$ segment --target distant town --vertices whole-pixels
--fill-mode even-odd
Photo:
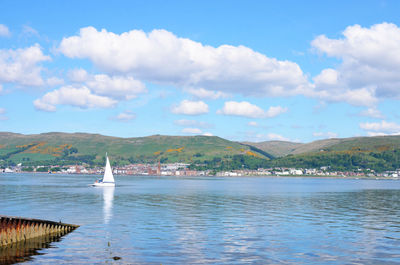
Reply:
[[[324,167],[307,169],[297,168],[260,168],[256,170],[243,169],[241,170],[223,171],[207,170],[203,171],[193,170],[189,168],[190,164],[182,163],[159,164],[131,164],[124,166],[113,167],[113,173],[117,175],[137,175],[160,176],[229,176],[233,177],[240,176],[321,176],[363,178],[387,178],[398,179],[400,174],[400,169],[393,171],[387,171],[378,173],[369,169],[365,170],[359,169],[355,171],[331,171],[328,166]],[[25,167],[20,164],[15,166],[0,169],[0,173],[28,173],[30,172],[56,174],[87,174],[100,175],[104,173],[104,167],[91,167],[88,165],[75,165],[61,166],[57,165],[51,166],[43,166]]]

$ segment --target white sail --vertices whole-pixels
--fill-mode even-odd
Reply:
[[[114,179],[111,168],[109,161],[108,156],[106,156],[106,164],[105,171],[102,182],[105,183],[114,183]]]

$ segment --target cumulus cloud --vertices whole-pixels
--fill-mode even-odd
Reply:
[[[358,25],[350,26],[343,30],[343,39],[331,39],[322,34],[312,41],[312,45],[317,51],[330,57],[335,57],[343,61],[337,69],[325,69],[317,76],[314,79],[315,90],[309,92],[315,96],[330,101],[344,101],[354,105],[371,106],[375,105],[379,99],[386,98],[395,98],[400,99],[400,75],[398,75],[400,68],[400,28],[393,24],[387,23],[375,24],[369,28],[365,28]]]
[[[41,76],[41,72],[43,69],[39,64],[45,61],[49,61],[51,58],[48,56],[44,55],[39,45],[38,44],[24,49],[18,49],[14,50],[10,49],[0,49],[0,82],[5,82],[16,83],[25,86],[40,86],[44,84],[44,82]]]
[[[247,117],[250,118],[271,118],[276,116],[287,111],[287,109],[280,106],[272,106],[266,111],[257,106],[245,101],[239,102],[231,101],[227,101],[229,102],[225,102],[224,107],[220,110],[217,111],[217,115],[218,114]]]
[[[154,30],[149,33],[138,30],[134,30],[120,34],[116,34],[103,29],[99,31],[92,27],[80,28],[79,35],[64,38],[57,49],[66,56],[72,58],[86,58],[90,60],[98,67],[108,73],[130,74],[139,79],[158,83],[171,84],[184,88],[201,89],[194,92],[201,96],[207,95],[213,97],[219,96],[218,91],[225,93],[239,93],[245,95],[272,96],[285,96],[299,94],[308,86],[307,78],[296,63],[288,61],[281,61],[274,58],[270,58],[247,47],[224,45],[217,47],[208,46],[185,38],[180,38],[172,33],[165,30]],[[217,91],[217,94],[210,94],[206,91]]]
[[[178,120],[174,121],[174,124],[185,127],[189,126],[203,128],[208,128],[212,127],[212,124],[208,124],[210,123],[200,121],[192,120],[180,119],[182,120]]]
[[[206,136],[213,136],[213,134],[209,132],[205,132],[201,135]]]
[[[57,49],[67,57],[88,59],[100,69],[113,76],[131,76],[138,80],[176,86],[200,99],[212,99],[223,98],[233,94],[262,97],[303,95],[327,102],[345,102],[358,106],[375,107],[380,99],[389,98],[400,99],[400,74],[400,29],[395,24],[383,23],[366,28],[356,25],[347,27],[343,32],[343,38],[333,39],[321,35],[314,39],[311,44],[316,51],[329,57],[335,57],[342,61],[338,67],[323,69],[320,74],[314,77],[312,83],[308,81],[307,77],[296,63],[268,57],[247,47],[224,45],[213,47],[185,38],[181,38],[166,30],[154,30],[148,33],[138,30],[116,34],[105,29],[99,30],[92,27],[81,28],[79,34],[64,38]]]
[[[367,131],[368,135],[373,136],[385,135],[400,134],[400,125],[394,122],[388,122],[384,120],[380,121],[382,122],[372,122],[360,123],[360,128]]]
[[[338,136],[338,134],[333,132],[314,132],[313,135],[314,137],[321,138],[337,138]]]
[[[143,83],[129,76],[109,76],[104,74],[90,75],[83,69],[75,69],[68,72],[68,79],[74,83],[72,85],[61,87],[63,88],[48,93],[41,99],[35,101],[34,104],[37,109],[48,111],[55,111],[55,105],[61,104],[75,106],[82,108],[90,108],[94,107],[99,108],[103,107],[107,108],[122,100],[129,100],[137,97],[138,94],[143,93],[147,91]],[[79,91],[81,95],[85,95],[88,104],[76,104],[77,100],[66,100],[66,98],[74,96]],[[63,80],[55,78],[51,78],[47,80],[48,84],[59,84],[63,83]],[[49,94],[53,96],[51,97],[63,98],[63,100],[50,100]],[[100,100],[99,104],[95,104],[93,101],[96,97]],[[51,102],[51,104],[44,104],[47,102]]]
[[[185,90],[187,91],[187,92],[196,97],[202,99],[212,99],[227,98],[228,96],[228,94],[220,91],[213,91],[207,90],[203,88],[190,88]]]
[[[35,108],[39,110],[51,112],[56,111],[56,105],[68,105],[78,107],[83,109],[88,108],[108,108],[112,107],[116,105],[117,101],[111,98],[103,96],[96,95],[91,92],[90,89],[84,86],[78,87],[72,86],[64,86],[59,89],[49,92],[41,98],[34,101]]]
[[[51,77],[46,80],[47,85],[51,86],[55,86],[62,85],[64,84],[64,80],[61,78],[55,77]]]
[[[137,80],[130,76],[126,76],[99,74],[93,75],[89,74],[86,70],[79,68],[81,69],[73,69],[68,72],[68,77],[71,82],[78,83],[82,83],[86,86],[90,88],[92,92],[98,95],[111,97],[115,99],[122,100],[129,100],[137,97],[137,95],[143,93],[147,92],[147,91],[143,82]]]
[[[85,69],[80,68],[78,69],[74,69],[69,71],[67,75],[70,81],[72,82],[81,83],[87,81],[89,77],[89,75]]]
[[[128,121],[132,120],[136,118],[136,116],[133,112],[129,111],[125,111],[123,112],[118,114],[118,115],[112,118],[120,121]]]
[[[194,115],[198,115],[208,113],[209,111],[208,105],[202,101],[198,101],[182,100],[179,105],[175,106],[172,107],[171,112],[175,114]]]
[[[86,83],[86,84],[94,93],[98,95],[111,97],[117,99],[121,99],[128,100],[136,97],[138,94],[146,92],[145,85],[141,82],[131,77],[121,76],[110,76],[103,74],[98,74],[90,78]]]
[[[0,37],[7,37],[11,35],[9,30],[7,26],[3,24],[0,24]]]
[[[203,132],[198,128],[186,128],[182,129],[183,134],[184,133],[193,134],[200,134]]]
[[[374,118],[379,119],[383,119],[384,117],[383,115],[378,109],[374,108],[368,108],[368,109],[361,111],[360,114],[362,116]]]

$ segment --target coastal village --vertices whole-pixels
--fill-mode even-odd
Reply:
[[[217,172],[213,170],[198,171],[189,169],[190,164],[182,163],[161,164],[131,164],[124,166],[113,167],[113,173],[116,175],[164,176],[212,176],[229,177],[252,176],[317,176],[363,178],[387,178],[398,179],[400,175],[400,169],[393,171],[387,171],[378,173],[372,170],[342,171],[331,171],[328,166],[326,167],[306,169],[300,168],[260,168],[256,170],[251,170],[247,169],[227,171],[221,171]],[[30,172],[54,174],[78,174],[101,175],[105,172],[103,167],[91,167],[87,165],[78,165],[58,166],[60,165],[48,166],[23,167],[21,163],[15,166],[0,169],[0,173],[19,173]]]

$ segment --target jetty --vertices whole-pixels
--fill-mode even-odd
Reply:
[[[15,243],[26,241],[33,239],[37,239],[41,237],[46,237],[53,236],[60,237],[74,230],[80,226],[78,225],[68,224],[60,222],[48,221],[49,220],[32,219],[20,217],[6,216],[0,215],[0,248],[6,247]]]

